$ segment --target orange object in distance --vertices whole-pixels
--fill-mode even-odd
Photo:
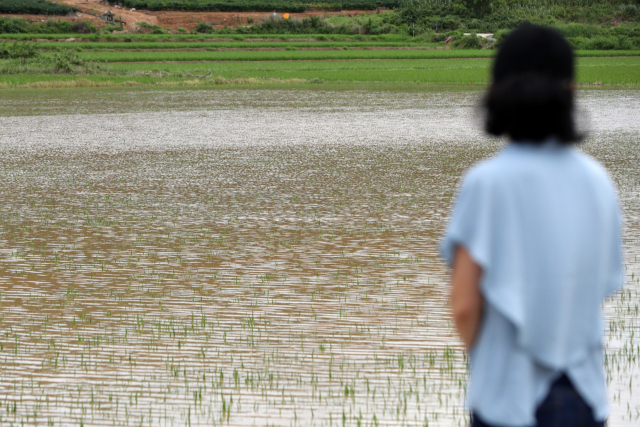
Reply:
[[[289,17],[289,15],[290,14],[286,13],[283,15],[284,19],[288,19]]]

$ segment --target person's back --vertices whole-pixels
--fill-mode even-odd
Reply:
[[[544,52],[545,44],[564,42],[561,37],[546,29],[527,27],[516,31],[511,38],[524,40],[514,58],[509,58],[509,39],[499,55],[494,68],[494,81],[487,99],[489,112],[488,129],[493,134],[509,134],[513,141],[495,157],[474,167],[466,176],[442,247],[443,255],[454,265],[452,303],[457,326],[471,353],[471,376],[467,399],[476,425],[531,426],[548,425],[540,412],[559,389],[568,387],[583,407],[584,416],[595,426],[604,421],[608,412],[602,362],[601,304],[605,296],[617,290],[623,282],[620,240],[620,218],[615,191],[602,166],[570,145],[576,138],[571,113],[573,89],[565,81],[555,82],[564,71],[573,77],[573,70],[556,70],[545,62],[570,50],[567,45],[554,52],[555,46]],[[528,43],[534,46],[532,57],[522,57]]]

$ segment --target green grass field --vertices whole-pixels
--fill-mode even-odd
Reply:
[[[454,60],[393,60],[339,61],[208,62],[186,63],[128,63],[110,64],[111,68],[119,73],[115,76],[31,75],[10,75],[0,76],[0,82],[8,86],[28,85],[35,82],[70,81],[82,78],[92,82],[111,82],[115,84],[134,82],[141,84],[167,84],[188,81],[195,84],[194,75],[203,75],[211,73],[211,78],[198,79],[197,84],[212,84],[235,81],[255,83],[268,82],[319,82],[348,83],[367,82],[483,84],[488,82],[491,59],[458,59]],[[577,84],[634,85],[640,84],[640,58],[578,58]]]
[[[281,49],[302,48],[365,48],[378,47],[387,48],[410,47],[414,48],[427,47],[435,47],[443,45],[436,43],[399,42],[373,41],[358,42],[354,41],[325,41],[285,42],[233,41],[211,42],[207,41],[193,42],[159,42],[138,41],[134,42],[49,42],[36,44],[39,50],[50,50],[79,49],[91,51],[108,50],[158,50],[181,49],[260,49],[269,48]]]
[[[212,39],[197,35],[184,35],[190,39],[164,35],[162,39],[153,39],[147,34],[126,42],[121,38],[87,40],[82,37],[70,42],[41,42],[34,44],[40,55],[23,66],[15,59],[0,70],[0,89],[20,86],[61,87],[69,84],[90,85],[217,84],[305,84],[309,82],[320,83],[345,84],[384,82],[398,84],[428,83],[487,84],[492,59],[497,51],[484,49],[469,50],[437,48],[435,44],[428,44],[403,36],[368,37],[354,36],[316,37],[294,38],[290,35],[234,36],[227,39]],[[579,58],[577,83],[584,84],[640,85],[640,51],[575,51]],[[405,47],[418,47],[421,49],[401,49]]]
[[[286,80],[295,78],[308,80],[317,79],[329,81],[365,81],[443,83],[487,83],[491,63],[490,59],[458,59],[456,60],[401,60],[367,61],[309,61],[283,62],[197,63],[113,64],[114,69],[134,71],[163,71],[173,74],[190,74],[201,75],[211,72],[213,76],[221,76],[229,79],[244,78],[255,78],[262,79],[273,78]],[[579,84],[591,84],[599,82],[618,84],[640,84],[640,58],[579,58],[578,63],[578,73],[577,80]]]

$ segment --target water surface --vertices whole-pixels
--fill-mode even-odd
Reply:
[[[479,88],[401,91],[243,90],[32,91],[21,97],[3,94],[0,124],[0,424],[106,425],[307,425],[330,426],[421,425],[464,426],[464,398],[467,362],[450,320],[447,299],[448,270],[436,251],[461,175],[471,165],[499,150],[504,142],[485,138],[476,126]],[[589,138],[583,149],[604,163],[618,186],[625,215],[626,289],[607,303],[606,367],[613,410],[610,426],[638,425],[640,405],[636,390],[640,344],[638,340],[640,135],[638,91],[582,91],[580,109],[588,113]]]

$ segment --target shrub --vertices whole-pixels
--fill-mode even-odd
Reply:
[[[482,49],[482,44],[479,37],[474,33],[469,34],[471,35],[464,36],[458,40],[454,41],[453,46],[457,48],[464,49]]]
[[[121,26],[118,26],[110,25],[106,27],[102,30],[106,33],[111,33],[115,31],[122,31],[125,29]]]
[[[11,46],[7,46],[5,42],[0,49],[0,59],[20,59],[21,63],[24,64],[28,58],[29,59],[37,57],[38,55],[35,45],[31,43],[25,42],[14,42]]]
[[[214,28],[210,25],[205,22],[199,22],[196,27],[196,29],[195,29],[197,33],[204,33],[209,34],[214,32]]]
[[[102,68],[100,64],[82,59],[75,51],[67,50],[51,55],[41,55],[36,52],[34,45],[27,43],[15,43],[8,48],[4,47],[0,48],[0,55],[4,55],[6,51],[10,52],[10,56],[4,61],[0,62],[0,74],[78,74],[86,74],[105,73],[114,74],[113,70],[109,70]],[[13,52],[17,50],[17,55]]]
[[[464,0],[464,4],[468,10],[472,11],[476,14],[483,15],[490,12],[492,4],[492,0]]]
[[[619,9],[619,17],[623,19],[636,19],[640,17],[640,9],[638,6],[631,4],[627,4],[625,5],[621,5]]]
[[[26,33],[27,22],[23,19],[12,19],[0,18],[0,33],[12,34],[21,33]]]
[[[4,33],[15,34],[20,33],[43,34],[55,34],[82,33],[86,34],[93,33],[97,33],[98,29],[91,23],[87,21],[72,22],[64,20],[56,20],[50,19],[42,23],[30,23],[23,19],[19,18],[0,18],[0,33]]]
[[[600,27],[593,25],[584,24],[576,23],[571,23],[566,25],[561,25],[554,27],[558,30],[566,37],[578,37],[589,38],[601,35],[602,31]]]
[[[76,69],[78,67],[86,65],[86,61],[81,58],[77,53],[70,51],[66,51],[54,55],[52,59],[54,72],[59,73],[73,73]]]
[[[0,0],[0,13],[15,14],[31,14],[38,15],[42,14],[53,15],[66,15],[78,11],[78,8],[62,5],[44,0]]]
[[[638,40],[639,39],[632,39],[624,37],[623,38],[619,38],[619,49],[626,50],[632,50],[636,49],[636,44]]]
[[[636,25],[621,25],[610,30],[610,33],[613,35],[629,37],[640,37],[640,26]]]
[[[72,32],[82,34],[87,34],[96,33],[99,31],[98,30],[95,26],[95,25],[88,21],[84,20],[82,21],[78,21],[73,23],[72,28]],[[118,27],[113,27],[116,28]]]
[[[612,50],[619,49],[620,45],[618,38],[614,37],[606,37],[598,36],[598,37],[587,39],[584,42],[583,49],[592,50]]]
[[[496,32],[495,32],[493,37],[496,39],[496,46],[498,46],[499,47],[506,37],[510,34],[512,30],[500,30]]]
[[[257,25],[238,30],[238,32],[260,34],[329,34],[333,33],[350,34],[355,34],[359,33],[360,27],[352,28],[354,21],[349,21],[349,27],[329,25],[325,19],[315,16],[301,19],[291,18],[286,20],[277,15],[272,15]]]

